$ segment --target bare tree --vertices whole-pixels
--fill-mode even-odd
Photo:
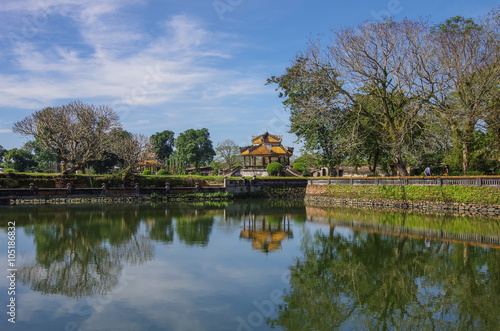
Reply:
[[[75,101],[59,107],[48,107],[36,112],[13,125],[13,131],[28,136],[32,136],[38,141],[40,145],[54,152],[62,166],[62,174],[73,173],[84,167],[87,162],[99,160],[103,157],[103,153],[111,148],[112,140],[109,133],[113,130],[120,127],[119,117],[112,109],[106,106],[96,106]]]
[[[227,139],[220,143],[218,143],[215,149],[216,153],[216,158],[225,166],[231,168],[236,164],[241,162],[241,158],[238,147],[233,140]]]
[[[470,149],[474,142],[474,130],[483,124],[488,122],[494,125],[495,112],[498,112],[498,105],[492,101],[500,99],[500,44],[498,30],[498,17],[493,15],[477,24],[474,20],[464,18],[459,16],[451,18],[432,28],[436,49],[436,57],[443,78],[440,83],[442,87],[440,93],[436,93],[436,109],[443,124],[451,128],[453,141],[462,147],[462,161],[464,174],[469,171]]]
[[[338,75],[336,87],[342,96],[346,107],[363,119],[379,134],[379,142],[384,148],[392,152],[394,162],[400,175],[408,175],[403,156],[406,147],[411,146],[416,132],[420,127],[419,119],[428,109],[428,102],[436,87],[435,80],[438,68],[432,58],[432,46],[429,40],[429,25],[423,20],[397,22],[390,20],[381,22],[367,22],[355,28],[345,27],[333,31],[332,43],[328,49],[328,61]]]
[[[133,134],[124,130],[118,129],[113,132],[113,143],[111,147],[113,152],[121,159],[124,161],[124,166],[127,167],[132,166],[136,163],[144,159],[146,154],[151,148],[150,141],[148,137],[142,134]]]

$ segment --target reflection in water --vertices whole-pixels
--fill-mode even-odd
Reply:
[[[153,258],[153,247],[148,239],[143,235],[138,235],[137,231],[140,219],[136,215],[135,210],[121,210],[110,208],[107,212],[92,210],[88,212],[82,212],[77,209],[55,209],[52,215],[46,212],[42,218],[33,220],[34,225],[25,227],[25,232],[33,237],[36,248],[36,263],[26,264],[19,268],[22,282],[30,285],[33,290],[48,294],[61,294],[71,297],[79,297],[106,294],[116,286],[122,270],[122,263],[141,264]]]
[[[500,251],[443,242],[429,242],[428,248],[424,239],[413,239],[405,237],[355,231],[349,237],[331,230],[329,234],[318,232],[303,238],[303,255],[291,269],[290,289],[286,294],[284,300],[286,304],[279,308],[279,317],[269,322],[274,326],[280,326],[288,330],[331,330],[335,329],[376,330],[407,329],[411,330],[434,329],[442,330],[467,329],[498,330],[500,326]]]
[[[293,233],[290,228],[290,220],[285,214],[284,218],[281,214],[279,216],[275,215],[261,216],[249,215],[248,219],[243,219],[243,229],[240,234],[240,238],[244,238],[252,241],[252,248],[267,253],[274,251],[281,251],[281,245],[282,241],[293,237]]]
[[[56,206],[32,208],[6,208],[1,210],[2,219],[16,222],[19,232],[23,231],[35,243],[34,258],[18,268],[19,279],[34,291],[45,294],[58,294],[72,298],[106,295],[119,287],[129,265],[144,265],[134,271],[149,270],[147,284],[135,283],[146,288],[124,289],[122,305],[136,299],[137,305],[129,306],[130,320],[151,314],[163,322],[171,316],[176,321],[183,313],[184,319],[204,325],[205,319],[218,326],[209,330],[236,329],[236,317],[256,316],[254,302],[263,303],[276,288],[275,284],[262,296],[242,298],[248,292],[256,293],[271,277],[260,277],[262,271],[281,262],[280,270],[273,269],[274,274],[285,271],[292,261],[285,258],[298,257],[291,268],[290,287],[285,291],[284,303],[269,321],[275,327],[287,330],[381,329],[467,329],[498,330],[500,325],[500,251],[493,242],[500,237],[498,221],[339,209],[307,208],[302,204],[252,200],[235,203],[80,206]],[[284,240],[290,240],[282,254],[252,254],[251,248],[265,253],[280,251]],[[159,321],[144,329],[170,329]],[[123,318],[120,302],[117,298],[115,319]],[[172,315],[165,315],[168,298],[173,298],[169,307]],[[141,297],[137,293],[150,288],[149,297]],[[251,253],[252,259],[241,259],[246,253]],[[145,307],[141,314],[135,312],[140,305]],[[155,258],[165,263],[147,263]],[[177,324],[168,319],[169,326]],[[45,320],[57,319],[52,315]]]

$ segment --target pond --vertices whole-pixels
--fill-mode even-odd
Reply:
[[[298,202],[249,200],[251,201],[138,205],[80,205],[1,208],[0,259],[4,277],[0,278],[0,296],[4,311],[0,323],[2,330],[321,330],[372,330],[427,329],[440,330],[461,329],[500,330],[500,225],[498,220],[474,219],[308,206]],[[15,252],[9,252],[8,223],[15,228]]]

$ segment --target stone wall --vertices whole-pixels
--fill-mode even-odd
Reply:
[[[226,179],[224,181],[225,192],[240,195],[248,194],[249,195],[259,192],[263,197],[288,199],[292,198],[297,199],[304,199],[307,183],[306,179],[271,178],[260,179],[254,178],[249,180],[247,179]]]
[[[485,215],[497,218],[500,218],[500,205],[496,204],[485,204],[465,203],[434,201],[421,201],[382,199],[375,198],[368,193],[363,198],[363,186],[352,187],[348,186],[335,186],[335,196],[332,196],[328,190],[328,186],[322,185],[308,185],[306,191],[305,202],[325,206],[352,206],[368,208],[374,207],[427,212],[444,213],[448,214],[450,213],[462,215]],[[353,197],[353,189],[354,191],[358,197]],[[346,192],[341,192],[343,187]]]

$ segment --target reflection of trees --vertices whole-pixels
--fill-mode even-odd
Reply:
[[[152,240],[158,241],[166,243],[172,243],[174,239],[174,229],[172,219],[159,219],[155,220],[151,228],[149,235]]]
[[[153,258],[153,247],[145,236],[136,234],[140,219],[136,217],[136,210],[132,208],[102,210],[85,212],[79,209],[69,208],[63,211],[57,209],[52,216],[58,222],[49,222],[45,219],[33,220],[35,224],[24,229],[26,233],[33,236],[36,247],[36,262],[22,266],[19,270],[21,281],[29,285],[35,290],[47,294],[61,294],[72,297],[79,297],[107,293],[117,285],[124,261],[133,264],[141,264]]]
[[[213,216],[203,216],[201,217],[196,217],[178,218],[176,225],[176,231],[180,240],[184,242],[189,245],[194,245],[207,246],[214,221]]]
[[[342,328],[351,329],[473,329],[497,330],[500,325],[500,279],[499,251],[469,246],[466,256],[463,245],[431,242],[431,248],[426,248],[423,241],[394,236],[355,233],[350,239],[336,234],[331,230],[330,235],[317,233],[314,239],[304,240],[304,256],[291,269],[290,291],[285,297],[285,305],[279,308],[279,317],[270,323],[280,325],[289,330],[329,330]]]

